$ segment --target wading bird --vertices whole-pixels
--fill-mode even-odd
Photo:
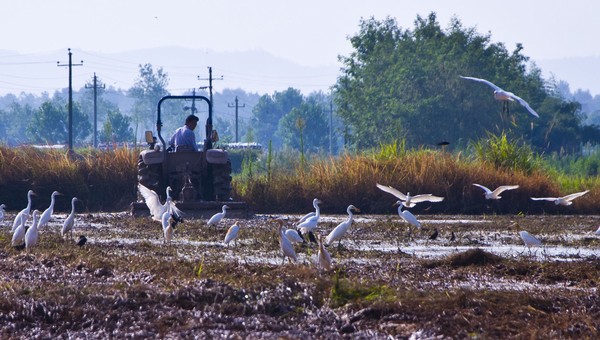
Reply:
[[[222,207],[222,212],[214,214],[208,221],[207,224],[209,227],[214,224],[216,229],[216,225],[225,217],[226,213],[226,209],[230,208],[228,207],[230,206],[224,205]]]
[[[171,213],[170,209],[167,209],[167,211],[163,213],[161,220],[162,230],[163,228],[164,243],[168,244],[171,242],[173,235],[174,230],[172,225],[171,224]]]
[[[520,231],[519,234],[521,238],[527,247],[536,246],[538,246],[542,244],[540,240],[535,237],[528,232],[526,231]]]
[[[408,208],[414,207],[417,203],[426,201],[433,202],[440,202],[444,200],[444,197],[440,197],[429,194],[423,194],[411,196],[409,191],[406,195],[398,190],[390,186],[386,186],[376,183],[376,185],[379,189],[383,191],[391,194],[401,200],[403,205]]]
[[[71,212],[65,220],[62,227],[61,232],[61,236],[64,238],[67,234],[68,233],[69,234],[71,239],[73,238],[73,232],[75,221],[75,202],[80,200],[76,197],[73,197],[71,202],[72,208]]]
[[[331,245],[334,241],[338,240],[338,246],[340,248],[341,240],[348,230],[352,224],[353,220],[353,216],[352,211],[360,212],[360,210],[353,205],[349,205],[346,210],[348,215],[349,215],[348,219],[342,222],[335,227],[329,234],[325,239],[325,243],[327,246]]]
[[[33,222],[32,226],[28,228],[25,234],[24,238],[26,250],[29,251],[34,247],[37,245],[39,238],[39,232],[38,230],[39,220],[37,217],[39,213],[39,211],[38,210],[34,210],[33,215]]]
[[[313,201],[313,206],[315,207],[315,211],[314,215],[308,214],[304,217],[308,217],[296,226],[300,234],[308,234],[310,241],[316,243],[316,239],[314,236],[313,232],[316,228],[318,224],[320,217],[320,211],[319,204],[323,202],[315,198]]]
[[[519,185],[506,185],[500,186],[493,191],[492,191],[488,188],[482,185],[474,183],[473,185],[478,187],[484,190],[484,194],[486,199],[499,199],[501,198],[500,194],[505,191],[507,190],[511,190],[519,188]]]
[[[285,261],[286,256],[290,261],[296,262],[297,260],[297,256],[293,247],[291,243],[284,234],[283,230],[283,226],[280,224],[278,227],[278,235],[281,253],[283,257],[282,265]]]
[[[11,231],[14,232],[14,231],[21,222],[21,217],[25,217],[25,223],[29,217],[30,212],[31,208],[32,200],[31,196],[33,195],[37,195],[33,190],[29,190],[27,195],[28,199],[28,203],[26,207],[17,214],[14,220],[13,225]]]
[[[408,223],[418,228],[419,229],[421,228],[421,224],[417,219],[410,211],[406,210],[402,210],[403,206],[403,202],[399,199],[393,206],[398,205],[398,213],[401,218]]]
[[[532,200],[541,200],[552,201],[557,205],[562,205],[566,206],[571,205],[573,200],[586,194],[590,191],[586,189],[586,191],[575,193],[561,197],[551,197],[537,198],[531,197]]]
[[[314,199],[313,200],[313,206],[315,209],[315,211],[313,212],[308,213],[301,218],[297,223],[299,224],[316,215],[317,211],[319,211],[319,209],[318,204],[322,202],[316,198]]]
[[[20,222],[13,232],[13,234],[11,244],[14,247],[21,245],[24,241],[25,234],[27,228],[25,224],[26,220],[24,215],[20,215]],[[37,219],[37,213],[34,217],[34,219]]]
[[[319,248],[317,256],[318,260],[317,264],[319,268],[323,270],[330,270],[332,265],[332,261],[330,253],[325,248],[323,244],[321,235],[320,234],[318,240]]]
[[[433,233],[429,236],[429,240],[436,240],[439,234],[439,232],[437,228],[435,228]]]
[[[5,204],[1,204],[0,207],[0,223],[2,223],[4,219],[5,214],[5,210],[6,206]]]
[[[237,239],[240,228],[237,221],[228,229],[228,231],[224,239],[224,244],[228,246],[231,241],[235,241],[234,242],[237,247]]]
[[[146,187],[141,184],[138,184],[138,189],[141,194],[144,198],[145,202],[149,209],[151,214],[152,218],[157,221],[162,221],[162,216],[167,210],[169,206],[171,209],[171,214],[177,221],[182,216],[182,212],[177,208],[170,195],[170,193],[172,190],[169,185],[166,189],[166,193],[167,197],[165,203],[161,204],[158,194],[152,190]]]
[[[527,102],[518,96],[511,92],[506,91],[497,86],[491,82],[487,80],[479,78],[460,76],[460,78],[484,83],[494,89],[494,97],[496,100],[503,101],[503,113],[504,111],[508,112],[508,102],[511,101],[515,101],[515,100],[529,111],[529,113],[536,117],[540,116],[531,108]]]
[[[55,200],[55,196],[63,194],[57,191],[54,191],[51,195],[51,202],[49,207],[41,214],[38,225],[38,229],[46,225],[50,220],[54,211]]]

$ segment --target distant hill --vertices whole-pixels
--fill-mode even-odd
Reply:
[[[208,66],[213,68],[213,88],[216,93],[226,88],[243,90],[250,93],[267,94],[293,87],[301,90],[304,95],[320,90],[327,93],[336,80],[339,72],[339,65],[315,67],[302,66],[260,50],[246,51],[217,52],[209,50],[174,47],[162,47],[118,53],[105,53],[73,49],[73,63],[80,63],[83,59],[83,66],[73,67],[73,88],[80,88],[92,79],[94,72],[108,86],[124,89],[131,87],[138,75],[139,65],[149,63],[156,69],[162,67],[169,76],[169,91],[174,94],[179,94],[194,88],[208,85]],[[22,92],[37,94],[48,92],[51,96],[55,91],[68,87],[68,74],[66,68],[57,67],[57,60],[62,64],[68,64],[68,55],[66,50],[59,50],[46,53],[32,54],[20,54],[10,51],[0,50],[0,96],[9,93],[18,94]]]

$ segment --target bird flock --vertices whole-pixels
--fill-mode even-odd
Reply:
[[[308,213],[288,226],[289,221],[278,218],[270,220],[276,227],[280,253],[283,261],[297,262],[298,258],[294,244],[317,244],[316,267],[326,271],[332,268],[332,258],[327,248],[336,242],[339,251],[343,239],[347,236],[354,220],[354,214],[361,210],[352,204],[345,209],[348,217],[330,230],[327,234],[320,232],[319,223],[321,219],[320,205],[322,201],[316,198],[312,202],[315,211]],[[61,192],[55,191],[51,194],[49,207],[42,212],[32,209],[32,197],[37,195],[32,189],[27,192],[27,206],[17,213],[13,221],[11,245],[17,249],[32,250],[39,242],[41,230],[46,229],[53,216],[57,196],[62,196]],[[161,203],[158,194],[139,183],[138,188],[148,207],[152,220],[159,221],[162,225],[164,244],[172,243],[176,224],[183,222],[183,212],[178,208],[170,195],[171,187],[166,188],[166,201]],[[392,187],[376,183],[376,187],[386,193],[393,195],[397,201],[392,205],[397,206],[398,215],[402,221],[418,229],[422,228],[421,222],[408,210],[423,202],[442,202],[444,197],[427,194],[410,195],[410,192],[404,193]],[[71,211],[64,221],[60,232],[62,239],[73,240],[73,232],[76,220],[76,203],[80,200],[74,196],[71,200]],[[481,184],[472,183],[483,191],[484,198],[488,200],[499,200],[505,191],[518,189],[519,185],[502,185],[493,190]],[[559,197],[530,197],[535,201],[550,201],[558,205],[567,206],[573,204],[573,200],[587,194],[588,190]],[[222,243],[224,247],[237,246],[242,226],[237,219],[227,230]],[[220,211],[207,219],[206,226],[217,229],[225,219],[229,206],[223,205]],[[517,232],[527,247],[542,245],[541,241],[525,230]],[[6,204],[0,204],[0,224],[6,216]],[[87,242],[87,238],[82,234],[76,242],[81,247]],[[436,228],[428,240],[435,240],[439,234]],[[28,224],[29,217],[32,217],[32,223]],[[600,234],[600,227],[596,233]],[[452,232],[452,238],[456,237]]]
[[[11,231],[12,235],[11,242],[11,246],[18,250],[25,249],[29,252],[38,245],[40,238],[40,231],[43,229],[49,229],[49,222],[54,218],[54,209],[56,201],[56,196],[62,196],[63,194],[57,191],[53,191],[50,198],[50,204],[47,209],[40,213],[37,209],[32,211],[32,196],[38,196],[33,190],[29,190],[27,194],[27,206],[18,212],[15,216],[12,225]],[[61,235],[63,239],[73,239],[73,231],[75,224],[75,203],[79,199],[73,196],[72,201],[72,208],[71,212],[64,221],[61,231]],[[6,213],[6,204],[0,204],[0,223],[3,223]],[[87,241],[86,237],[82,235],[77,243],[82,246]],[[31,216],[32,220],[31,225],[27,223]]]

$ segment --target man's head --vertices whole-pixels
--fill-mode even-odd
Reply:
[[[193,115],[188,115],[185,121],[185,124],[189,129],[194,130],[197,125],[199,119],[197,116]]]

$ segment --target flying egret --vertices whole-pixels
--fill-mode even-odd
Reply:
[[[319,235],[318,242],[319,246],[318,255],[317,253],[318,263],[318,267],[323,270],[330,270],[332,265],[332,261],[330,253],[325,248],[323,244],[321,235]]]
[[[230,206],[224,205],[222,207],[222,212],[214,214],[208,221],[207,224],[209,227],[214,224],[216,229],[216,225],[225,217],[226,213],[226,209],[230,208],[228,207]]]
[[[46,225],[50,220],[54,211],[55,200],[55,196],[63,194],[57,191],[54,191],[51,195],[51,202],[49,207],[41,214],[38,225],[38,229]]]
[[[500,186],[493,191],[492,191],[488,188],[482,185],[474,183],[473,185],[478,187],[484,190],[484,194],[486,199],[499,199],[501,198],[500,194],[505,191],[507,190],[511,190],[519,188],[519,185],[506,185]]]
[[[73,231],[75,219],[75,202],[80,200],[76,197],[73,197],[71,202],[72,208],[71,212],[65,220],[61,231],[61,235],[63,238],[69,233],[72,240],[73,236]]]
[[[26,250],[28,251],[37,245],[39,237],[39,233],[38,229],[39,221],[38,216],[39,212],[38,210],[34,210],[33,215],[33,222],[32,226],[28,228],[25,234],[24,238]]]
[[[17,214],[14,220],[13,225],[11,231],[14,232],[14,231],[21,222],[21,217],[22,215],[25,219],[25,223],[29,217],[29,216],[31,209],[32,200],[31,196],[33,195],[37,195],[33,190],[29,190],[27,195],[28,199],[28,203],[26,207]]]
[[[423,194],[411,196],[409,191],[406,195],[394,188],[390,186],[386,186],[376,183],[376,185],[379,189],[383,191],[391,194],[398,198],[399,200],[403,201],[403,205],[408,208],[415,207],[416,203],[428,201],[431,202],[440,202],[444,200],[444,197],[440,197],[429,194]]]
[[[460,78],[471,80],[484,83],[494,89],[494,98],[497,100],[503,101],[506,108],[508,108],[507,104],[509,100],[510,101],[516,101],[523,106],[535,117],[539,117],[539,115],[531,108],[527,102],[518,96],[511,92],[506,91],[497,86],[489,81],[484,79],[471,77],[460,76]]]
[[[170,195],[170,193],[172,190],[170,186],[167,187],[166,190],[167,197],[165,203],[161,204],[158,194],[152,190],[146,187],[141,184],[138,184],[138,189],[141,194],[144,198],[145,202],[149,209],[151,214],[152,218],[157,221],[162,221],[162,215],[166,212],[168,207],[171,207],[171,215],[177,215],[177,218],[182,215],[182,212],[177,208]]]
[[[398,205],[398,213],[401,218],[408,223],[418,228],[419,229],[421,228],[421,224],[417,219],[410,211],[406,210],[402,210],[403,206],[402,202],[403,201],[399,200],[393,205]]]
[[[228,246],[231,241],[234,241],[236,246],[237,246],[237,238],[240,228],[237,221],[228,229],[228,231],[225,236],[223,243]]]
[[[353,220],[353,216],[352,211],[360,212],[361,210],[352,205],[349,205],[346,210],[348,215],[349,215],[348,219],[342,222],[335,227],[329,234],[326,238],[324,243],[328,246],[331,245],[334,241],[338,240],[338,247],[340,246],[342,237],[344,236],[349,228],[352,224]]]
[[[0,204],[0,223],[2,223],[4,219],[5,214],[5,210],[6,206],[5,204]]]
[[[13,231],[13,234],[11,244],[13,246],[18,246],[24,242],[25,232],[26,234],[26,228],[25,224],[26,220],[25,215],[21,215],[20,218],[20,223],[17,228]],[[35,219],[37,215],[38,214],[36,214]]]
[[[541,241],[528,232],[526,231],[520,231],[519,234],[521,238],[527,247],[536,246],[542,245]]]
[[[286,256],[290,261],[292,261],[297,262],[297,256],[295,251],[291,243],[284,234],[283,230],[283,226],[280,224],[278,228],[278,235],[281,253],[283,257],[282,265],[285,261]]]
[[[562,205],[567,206],[572,204],[574,199],[582,196],[588,193],[589,191],[590,190],[586,190],[586,191],[575,193],[561,197],[551,197],[537,198],[531,197],[532,200],[539,200],[554,201],[555,205]]]

